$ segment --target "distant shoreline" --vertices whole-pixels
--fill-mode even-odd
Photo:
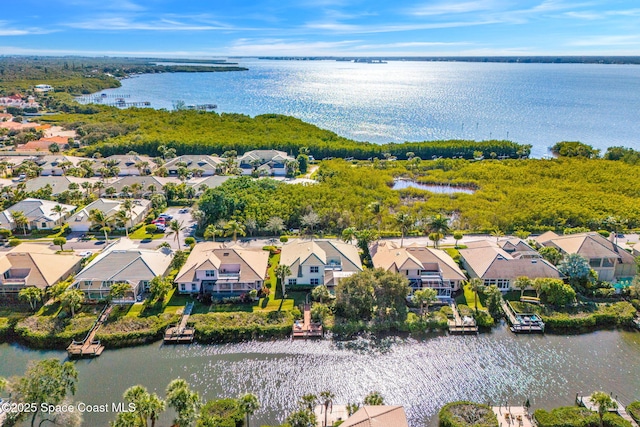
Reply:
[[[304,60],[308,61],[319,60],[353,61],[365,59],[389,61],[434,62],[480,62],[503,63],[524,63],[528,64],[532,63],[551,64],[591,64],[640,65],[640,56],[483,56],[459,56],[416,57],[410,56],[405,57],[385,56],[311,56],[307,57],[299,56],[271,56],[267,57],[257,57],[261,60]]]

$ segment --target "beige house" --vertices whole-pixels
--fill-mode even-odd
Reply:
[[[336,240],[315,240],[311,241],[297,240],[283,245],[281,255],[280,264],[289,266],[292,274],[284,279],[287,286],[301,285],[312,286],[323,284],[330,288],[336,286],[341,279],[363,270],[358,250],[354,245]]]
[[[408,427],[408,423],[404,409],[402,406],[379,405],[375,406],[371,406],[365,405],[348,418],[340,425],[343,427]]]
[[[538,243],[546,247],[554,247],[559,250],[562,254],[579,254],[588,260],[592,269],[598,273],[598,279],[604,281],[614,282],[620,279],[625,279],[634,277],[636,273],[636,268],[635,259],[633,255],[611,241],[605,238],[596,232],[592,232],[561,236],[553,232],[549,231],[539,236],[535,239]]]
[[[152,279],[157,276],[164,276],[169,272],[174,253],[168,248],[161,248],[157,250],[137,248],[129,239],[122,239],[113,243],[77,274],[71,287],[82,291],[88,300],[95,301],[103,300],[109,296],[112,285],[119,283],[127,283],[131,285],[132,291],[122,299],[113,302],[120,303],[134,303],[140,294],[147,290]]]
[[[12,213],[22,211],[28,220],[27,229],[51,229],[59,225],[60,221],[69,217],[76,208],[76,206],[61,204],[53,201],[28,198],[17,203],[0,213],[0,228],[6,228],[11,230],[22,227],[17,227],[13,218]],[[62,214],[55,213],[54,208],[59,205],[65,209]]]
[[[47,155],[43,156],[39,156],[34,162],[43,169],[40,174],[42,176],[60,176],[64,175],[65,171],[70,168],[75,167],[83,160],[87,160],[85,158],[62,155]]]
[[[90,230],[93,225],[90,218],[90,213],[93,209],[97,209],[103,212],[106,217],[113,217],[118,211],[122,209],[122,201],[114,199],[105,199],[101,198],[96,200],[74,214],[68,220],[69,228],[75,232],[85,232]],[[151,209],[151,203],[149,200],[135,199],[129,226],[135,225],[144,220],[144,219]]]
[[[226,246],[222,243],[216,242],[201,242],[195,246],[174,281],[177,283],[179,294],[198,294],[209,295],[215,298],[238,296],[254,289],[260,290],[263,286],[267,274],[269,253],[259,248],[243,248],[232,246]]]
[[[495,285],[503,292],[509,291],[517,278],[522,276],[532,278],[560,278],[561,276],[556,267],[544,259],[531,247],[519,239],[510,239],[509,242],[505,241],[498,243],[487,241],[472,242],[468,244],[468,248],[459,250],[462,263],[470,278],[479,278],[483,281],[485,286]]]
[[[451,293],[460,289],[461,283],[467,278],[457,264],[445,251],[416,245],[412,245],[405,247],[399,247],[389,241],[384,241],[372,246],[371,253],[374,267],[402,274],[409,280],[412,290],[417,290],[425,288],[432,288],[438,291],[438,299],[447,299],[451,297]]]
[[[0,294],[15,293],[26,287],[36,287],[43,290],[65,279],[70,275],[78,271],[82,258],[73,254],[57,254],[55,250],[51,249],[49,244],[35,243],[23,243],[0,256]]]

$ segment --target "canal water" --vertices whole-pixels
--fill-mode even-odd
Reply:
[[[220,345],[163,346],[159,343],[139,347],[105,351],[99,359],[78,361],[79,381],[76,400],[91,404],[117,402],[126,388],[139,383],[163,396],[166,385],[174,378],[184,378],[207,400],[249,392],[257,394],[262,406],[253,419],[252,425],[275,424],[283,419],[286,413],[294,409],[300,395],[328,390],[334,391],[336,403],[360,402],[369,391],[380,391],[386,403],[404,405],[412,427],[437,425],[437,410],[447,402],[460,399],[518,405],[529,399],[534,409],[572,404],[576,392],[587,393],[600,389],[615,394],[624,404],[640,398],[640,332],[602,331],[588,334],[567,336],[549,335],[515,336],[503,326],[493,332],[476,336],[434,336],[419,340],[394,338],[345,342],[283,340]],[[65,359],[65,353],[59,351],[45,352],[26,349],[14,344],[1,344],[0,349],[0,376],[22,375],[29,360],[51,357]],[[85,425],[106,426],[115,414],[84,414]],[[168,425],[170,417],[167,413],[159,425]]]
[[[392,188],[394,190],[400,190],[410,188],[414,188],[429,191],[433,193],[444,194],[453,194],[457,193],[474,194],[475,190],[471,188],[462,186],[454,186],[446,184],[428,184],[406,179],[395,179]]]

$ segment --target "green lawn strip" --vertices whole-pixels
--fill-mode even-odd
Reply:
[[[140,317],[141,313],[145,310],[145,306],[143,302],[138,302],[130,306],[130,308],[126,314],[125,317]]]
[[[278,254],[274,254],[270,255],[269,259],[268,278],[265,282],[265,286],[271,290],[271,296],[277,297],[276,293],[281,291],[280,289],[276,289],[278,279],[275,273],[275,269],[279,264],[280,259],[281,255],[279,252]]]
[[[147,239],[155,240],[164,237],[164,233],[157,233],[151,234],[147,233],[145,227],[141,227],[129,234],[129,238],[133,240],[149,240]]]
[[[293,309],[294,305],[294,299],[285,299],[284,301],[281,299],[261,298],[256,306],[253,307],[253,312],[262,312],[279,311],[277,310],[285,311],[289,311]]]
[[[475,309],[475,300],[474,296],[475,294],[470,287],[471,286],[465,285],[464,288],[464,297],[466,305],[470,307]],[[477,306],[478,310],[486,310],[484,306],[482,304],[482,299],[480,294],[477,299]]]

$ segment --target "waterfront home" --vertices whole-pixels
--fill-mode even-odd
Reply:
[[[251,175],[255,170],[259,175],[270,176],[284,176],[287,174],[286,163],[296,159],[287,155],[286,152],[275,150],[255,150],[247,152],[242,156],[237,159],[238,165],[242,172],[242,175]]]
[[[141,294],[147,290],[152,279],[157,276],[165,276],[169,271],[173,256],[172,250],[165,247],[156,250],[150,249],[142,249],[135,247],[133,242],[127,239],[120,239],[109,246],[76,275],[70,288],[81,290],[89,301],[100,301],[109,297],[112,285],[119,283],[128,283],[131,287],[131,291],[121,299],[113,302],[122,303],[134,303]]]
[[[178,177],[180,174],[180,169],[183,168],[192,175],[202,177],[215,175],[219,167],[225,160],[219,157],[204,155],[183,155],[169,160],[163,165],[170,177]]]
[[[70,176],[41,176],[27,180],[22,183],[11,183],[14,187],[20,184],[24,185],[24,191],[28,193],[40,190],[48,186],[51,188],[51,196],[57,196],[66,191],[72,191],[74,189],[85,194],[87,190],[82,187],[83,183],[87,182],[92,185],[99,180],[96,178],[82,178]]]
[[[48,243],[23,243],[0,256],[0,294],[7,294],[16,293],[26,287],[36,287],[44,290],[78,271],[82,258],[74,254],[67,253],[59,255],[56,250],[52,249]]]
[[[13,205],[0,213],[0,228],[6,228],[12,230],[18,228],[22,231],[22,226],[17,226],[13,218],[12,213],[20,211],[24,214],[27,219],[26,229],[30,230],[37,229],[51,229],[59,225],[61,220],[63,221],[71,215],[77,206],[63,204],[53,201],[31,198],[27,198]],[[61,214],[56,212],[56,206],[60,205],[65,210]]]
[[[374,267],[402,274],[407,278],[413,291],[425,288],[432,288],[436,290],[439,299],[447,299],[451,297],[451,293],[460,289],[461,283],[467,278],[454,260],[444,251],[417,245],[412,245],[404,247],[399,247],[391,241],[384,241],[373,245],[370,251]]]
[[[254,289],[260,290],[263,286],[267,274],[269,253],[259,248],[242,248],[232,245],[228,246],[218,242],[203,242],[195,245],[185,263],[174,280],[178,286],[178,292],[182,294],[202,294],[218,298],[241,295]]]
[[[75,232],[85,232],[90,230],[94,225],[91,220],[90,212],[95,209],[103,212],[106,217],[113,218],[117,212],[121,210],[123,202],[122,200],[101,198],[94,201],[71,216],[68,220],[69,228]],[[143,221],[151,209],[151,202],[148,200],[134,199],[129,223],[129,227],[133,226]]]
[[[516,243],[514,238],[509,242],[503,241],[499,243],[488,241],[469,242],[468,248],[459,250],[463,266],[470,278],[479,278],[483,281],[485,286],[495,285],[503,292],[509,291],[518,277],[527,277],[532,279],[541,278],[560,278],[561,276],[556,267],[542,258],[539,254],[535,256],[535,250],[523,241]],[[520,248],[516,250],[512,247]]]
[[[179,184],[180,180],[176,177],[171,178],[146,175],[148,176],[126,176],[119,178],[112,182],[106,183],[102,190],[101,197],[107,196],[107,188],[111,187],[115,190],[114,197],[125,197],[144,198],[149,199],[155,193],[163,194],[163,187],[169,183]],[[127,190],[127,194],[123,194],[123,189]]]
[[[157,168],[157,164],[153,162],[152,158],[147,156],[134,154],[127,154],[123,155],[114,155],[101,159],[95,163],[94,168],[96,175],[100,174],[98,171],[106,165],[112,165],[118,168],[118,176],[124,176],[149,175]]]
[[[80,157],[61,155],[45,155],[43,156],[39,156],[35,159],[35,163],[41,168],[40,176],[62,176],[70,168],[77,167],[80,162],[86,159]]]
[[[562,254],[579,254],[588,260],[591,268],[598,274],[598,279],[604,281],[614,282],[620,279],[633,278],[636,273],[636,265],[634,256],[618,245],[595,232],[582,233],[569,235],[559,235],[553,232],[549,231],[535,238],[538,243],[546,247],[554,247],[559,250]]]
[[[408,427],[408,423],[405,412],[402,406],[378,405],[372,406],[366,405],[361,407],[341,424],[342,427]]]
[[[341,279],[363,270],[357,247],[338,240],[315,240],[311,241],[297,240],[286,244],[282,248],[280,264],[289,266],[292,274],[285,278],[285,283],[290,286],[315,286],[323,284],[330,288],[336,286]]]

